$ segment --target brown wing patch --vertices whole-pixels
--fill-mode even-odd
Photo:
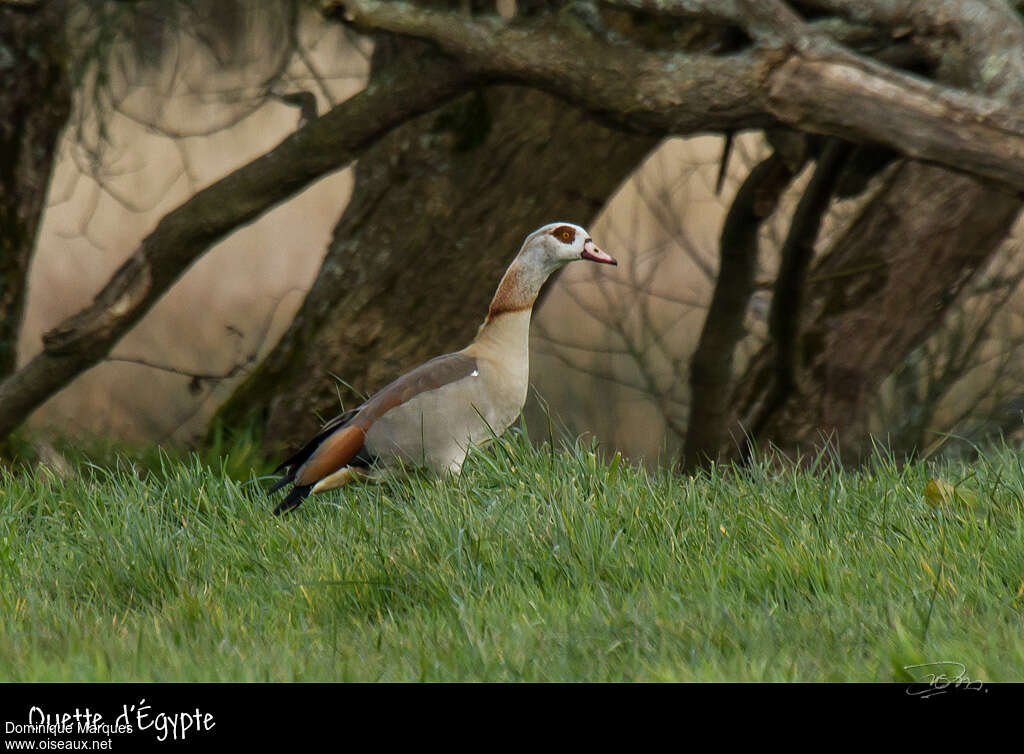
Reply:
[[[362,447],[365,441],[365,429],[355,424],[350,424],[327,437],[299,470],[294,481],[297,486],[313,484],[349,463]]]
[[[421,393],[437,389],[443,386],[469,376],[477,369],[476,358],[462,353],[453,353],[434,358],[392,382],[369,399],[352,423],[366,430],[381,416],[388,411],[406,402]]]
[[[471,375],[477,368],[476,359],[463,353],[455,353],[438,357],[427,362],[392,382],[369,399],[350,419],[348,413],[328,425],[348,419],[348,423],[324,437],[315,450],[308,454],[308,458],[297,471],[294,481],[297,486],[312,485],[350,463],[363,447],[367,432],[375,421],[388,411],[406,402],[421,393],[440,388],[447,384]]]
[[[567,244],[571,244],[575,241],[576,230],[570,226],[564,225],[557,227],[550,232],[550,234],[560,241]]]
[[[275,474],[290,466],[292,472],[298,468],[314,453],[324,440],[340,427],[345,425],[353,419],[359,412],[359,407],[347,411],[340,415],[335,417],[322,426],[319,432],[298,451],[280,464],[275,470]],[[290,481],[287,477],[278,484],[284,484]]]

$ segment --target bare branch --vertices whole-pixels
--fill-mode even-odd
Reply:
[[[466,81],[465,75],[447,61],[420,60],[415,71],[402,66],[381,76],[381,80],[286,138],[279,146],[198,193],[163,218],[130,258],[122,265],[96,297],[94,303],[44,335],[44,350],[0,385],[0,437],[6,436],[28,416],[35,408],[82,371],[102,360],[118,340],[140,319],[191,264],[220,239],[253,220],[326,173],[342,168],[393,127],[458,95]]]
[[[743,19],[740,3],[732,0],[600,0],[600,4],[610,7],[672,17],[698,19],[740,24]]]
[[[724,434],[735,349],[743,334],[743,321],[750,298],[754,291],[754,274],[757,262],[759,228],[774,211],[783,192],[798,171],[798,166],[790,166],[779,153],[774,152],[752,169],[733,201],[723,227],[720,246],[721,263],[712,299],[697,347],[691,360],[690,375],[692,409],[682,460],[683,470],[693,470],[717,455]]]
[[[781,262],[774,289],[769,317],[769,325],[774,347],[774,383],[759,412],[750,425],[751,436],[757,437],[766,423],[796,388],[798,379],[800,322],[802,317],[807,273],[814,255],[814,245],[844,164],[851,150],[851,144],[833,139],[824,149],[811,180],[803,193],[791,220],[789,231],[781,250]],[[747,460],[752,449],[748,442],[742,455]]]
[[[998,182],[1016,191],[1024,190],[1024,114],[995,99],[968,93],[906,74],[843,49],[809,27],[790,12],[770,22],[766,8],[786,6],[750,2],[745,5],[757,11],[749,26],[766,41],[771,36],[763,27],[790,41],[724,57],[644,50],[625,44],[614,44],[558,27],[560,21],[551,17],[508,24],[496,17],[475,17],[421,9],[408,3],[349,0],[343,4],[348,18],[360,28],[387,31],[431,41],[459,60],[466,70],[486,80],[526,84],[552,92],[630,130],[676,134],[764,127],[782,122],[801,130],[886,144],[910,156]]]
[[[870,23],[881,27],[902,29],[927,43],[958,47],[955,79],[966,79],[975,91],[998,95],[1004,100],[1018,106],[1024,101],[1024,23],[1021,19],[1019,7],[1015,9],[1002,0],[991,2],[972,0],[929,0],[925,2],[908,2],[895,0],[800,0],[800,4],[816,10],[836,13],[855,23]]]
[[[750,98],[760,74],[760,62],[756,55],[717,57],[676,52],[645,51],[630,45],[614,45],[581,34],[558,17],[544,16],[507,23],[498,17],[472,17],[459,13],[428,10],[407,2],[379,2],[375,0],[356,0],[352,2],[326,2],[326,8],[344,7],[345,18],[357,28],[390,32],[433,42],[458,60],[466,70],[485,80],[523,84],[546,90],[605,117],[628,130],[661,134],[665,132],[690,133],[736,127],[761,127],[775,120]]]

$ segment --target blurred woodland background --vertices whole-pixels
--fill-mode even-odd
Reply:
[[[534,318],[527,422],[536,437],[547,437],[547,420],[646,464],[678,463],[686,470],[772,446],[791,456],[827,445],[851,463],[877,442],[901,457],[939,452],[969,456],[1000,436],[1018,442],[1024,407],[1024,262],[1017,219],[1024,179],[1024,22],[1014,2],[939,2],[909,10],[884,0],[714,3],[696,0],[325,2],[294,0],[0,0],[0,436],[26,423],[28,435],[112,436],[142,443],[202,444],[217,432],[256,431],[270,455],[306,437],[322,420],[430,356],[463,346],[481,322],[498,279],[527,233],[550,220],[580,223],[621,265],[616,269],[573,264],[551,285]]]

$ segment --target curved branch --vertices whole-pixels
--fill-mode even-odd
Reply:
[[[743,322],[754,287],[754,276],[758,254],[758,236],[762,223],[772,215],[783,192],[799,170],[800,165],[790,165],[779,152],[774,152],[752,169],[735,196],[725,220],[721,236],[719,274],[699,341],[690,362],[691,412],[682,458],[683,471],[690,472],[717,455],[724,432],[732,380],[732,367],[736,346],[743,335]]]
[[[1024,191],[1024,113],[1007,106],[1003,100],[972,94],[907,74],[846,50],[789,13],[770,23],[764,11],[780,4],[744,2],[743,6],[760,10],[748,24],[762,45],[741,53],[721,56],[643,50],[628,44],[612,44],[569,27],[558,18],[522,19],[511,25],[496,17],[469,17],[458,13],[425,10],[409,3],[372,0],[328,2],[327,7],[343,6],[348,20],[362,29],[386,31],[430,41],[485,81],[526,84],[553,93],[631,131],[680,134],[766,127],[782,123],[805,131],[888,145],[911,157],[997,182],[1015,192]]]
[[[325,174],[343,168],[384,134],[408,119],[431,110],[461,92],[468,76],[446,60],[418,60],[415,71],[403,66],[285,139],[279,146],[199,192],[163,218],[127,261],[120,267],[90,305],[43,336],[44,350],[0,385],[0,438],[16,428],[32,411],[81,372],[101,361],[116,343],[205,251],[236,229],[246,225]]]
[[[758,437],[766,424],[798,386],[800,320],[803,310],[808,269],[813,259],[815,242],[852,145],[834,138],[824,148],[811,179],[803,193],[792,217],[789,230],[780,252],[781,260],[772,298],[769,320],[769,328],[775,350],[773,384],[766,399],[751,424],[750,437]],[[743,462],[749,461],[753,449],[749,437],[742,450]]]
[[[787,391],[795,386],[797,375],[799,320],[805,293],[807,273],[814,256],[814,248],[822,222],[840,177],[841,170],[851,150],[851,144],[833,138],[824,148],[815,171],[795,210],[788,233],[780,251],[781,258],[768,319],[770,333],[777,347],[776,369],[777,381]]]
[[[560,17],[547,14],[510,23],[496,16],[469,16],[461,13],[429,10],[408,2],[381,2],[377,0],[348,0],[324,3],[328,13],[334,8],[344,9],[344,18],[358,29],[390,32],[431,42],[456,59],[466,69],[486,81],[529,85],[565,99],[629,131],[656,134],[716,131],[731,128],[761,128],[776,121],[751,95],[758,86],[764,62],[759,55],[748,53],[721,57],[683,52],[648,51],[629,44],[612,44],[583,33]]]

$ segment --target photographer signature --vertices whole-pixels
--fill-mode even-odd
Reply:
[[[970,679],[966,673],[966,667],[963,663],[952,661],[938,661],[904,666],[904,670],[910,672],[916,670],[921,677],[917,682],[906,689],[908,695],[927,699],[952,691],[979,691],[986,694],[982,681]]]

